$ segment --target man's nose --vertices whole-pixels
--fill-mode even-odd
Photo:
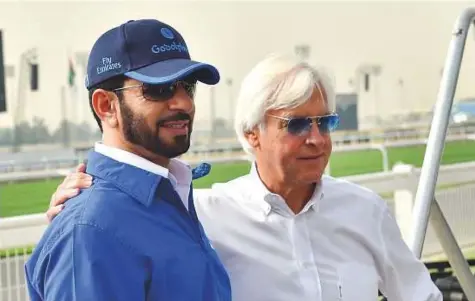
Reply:
[[[316,123],[312,123],[309,135],[306,142],[308,144],[310,144],[318,146],[323,145],[325,142],[325,133],[322,134],[319,129],[317,124]]]
[[[186,92],[184,88],[180,86],[181,87],[178,87],[175,94],[172,98],[168,100],[169,109],[175,111],[189,112],[193,111],[194,107],[194,99]]]

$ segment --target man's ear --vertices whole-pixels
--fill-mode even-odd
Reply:
[[[97,115],[102,121],[103,125],[107,125],[112,128],[118,127],[118,118],[117,101],[117,97],[114,97],[112,92],[107,91],[102,89],[98,89],[93,92],[92,98],[92,105],[94,110]]]
[[[258,129],[256,128],[245,132],[244,136],[245,136],[248,142],[253,148],[257,148],[259,145],[259,138],[260,134]]]

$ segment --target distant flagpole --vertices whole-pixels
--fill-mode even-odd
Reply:
[[[75,67],[73,61],[71,57],[69,57],[68,62],[68,83],[70,87],[74,87],[75,85],[75,80],[76,74]]]

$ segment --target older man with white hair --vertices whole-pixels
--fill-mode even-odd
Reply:
[[[442,301],[441,294],[432,281],[423,263],[416,258],[403,241],[397,224],[386,204],[378,195],[367,189],[343,180],[323,175],[332,150],[331,133],[338,125],[338,116],[334,112],[334,91],[324,72],[290,56],[271,55],[252,69],[242,83],[235,119],[235,130],[244,150],[254,158],[249,174],[224,183],[216,183],[209,189],[194,189],[194,196],[197,213],[202,224],[230,277],[234,301],[324,301],[341,300],[364,301],[377,300],[378,289],[391,301]],[[88,187],[86,176],[80,172],[65,179],[53,196],[49,213],[50,219],[60,212],[61,204],[77,193],[72,189]]]

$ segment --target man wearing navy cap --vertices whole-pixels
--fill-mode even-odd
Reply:
[[[90,107],[103,134],[102,142],[96,144],[88,157],[87,173],[94,177],[94,184],[67,203],[62,214],[51,223],[25,266],[27,284],[31,300],[82,300],[161,300],[226,301],[232,299],[228,276],[206,236],[195,212],[191,187],[192,173],[190,166],[175,158],[188,150],[195,108],[193,99],[197,81],[213,86],[220,81],[217,68],[207,64],[191,60],[186,43],[178,31],[170,26],[156,20],[138,20],[125,23],[104,33],[94,44],[88,59],[86,86],[89,91]]]

